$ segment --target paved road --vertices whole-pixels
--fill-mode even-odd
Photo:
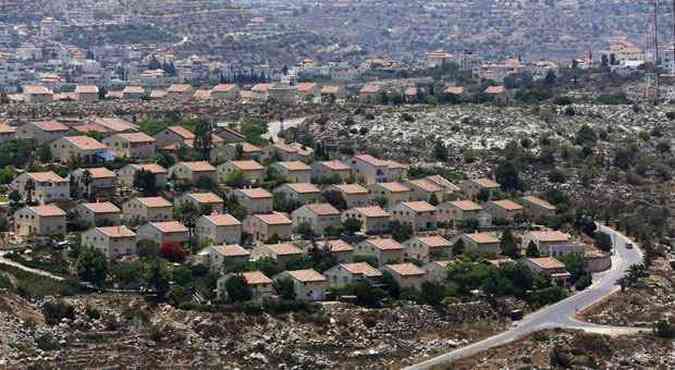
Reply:
[[[56,280],[61,281],[65,278],[50,273],[46,271],[41,270],[28,267],[4,257],[8,252],[3,250],[0,254],[0,264],[3,264],[15,267],[27,272],[42,276]]]
[[[612,268],[607,271],[594,275],[594,283],[585,290],[553,305],[528,315],[510,330],[440,356],[406,368],[406,370],[420,370],[429,369],[433,366],[449,363],[456,360],[474,355],[483,351],[512,342],[540,330],[555,328],[577,329],[600,334],[611,334],[616,335],[637,333],[646,329],[612,327],[583,322],[575,318],[577,312],[593,305],[620,289],[616,282],[630,265],[641,263],[642,259],[642,253],[638,248],[627,249],[626,244],[631,243],[629,239],[620,233],[605,226],[599,225],[601,231],[608,233],[612,238],[615,252],[612,258]]]

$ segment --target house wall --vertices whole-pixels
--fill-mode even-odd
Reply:
[[[293,279],[296,296],[296,299],[300,300],[309,301],[321,301],[325,299],[325,292],[328,287],[328,282],[311,282],[305,283],[294,280]]]
[[[104,224],[113,225],[119,225],[121,218],[121,213],[108,213],[98,214],[92,211],[85,207],[81,206],[82,207],[78,207],[78,213],[81,220],[86,222],[93,226],[96,226]]]
[[[230,226],[217,226],[203,218],[197,220],[196,229],[197,239],[201,242],[202,241],[211,240],[215,245],[226,244],[241,244],[242,225]]]
[[[60,200],[66,200],[70,199],[70,185],[68,181],[58,182],[59,183],[49,182],[34,182],[35,188],[33,192],[33,200],[41,204],[44,204]],[[29,177],[28,175],[20,175],[12,184],[12,188],[16,190],[21,194],[23,199],[26,200],[25,184]]]
[[[258,214],[271,213],[273,210],[273,198],[268,198],[262,199],[258,198],[256,199],[248,198],[242,194],[234,193],[240,205],[246,209],[249,214]]]
[[[124,256],[136,255],[136,237],[111,238],[98,232],[94,229],[91,229],[83,234],[82,239],[83,245],[90,246],[104,254],[108,259],[115,259]]]
[[[139,200],[133,199],[123,205],[123,213],[126,220],[140,222],[151,222],[168,221],[173,219],[173,207],[165,207],[151,208],[145,207]]]
[[[40,217],[27,210],[19,210],[15,216],[15,232],[19,235],[24,237],[32,235],[37,236],[44,236],[64,234],[66,233],[66,220],[65,216]]]

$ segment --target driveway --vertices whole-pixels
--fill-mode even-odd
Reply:
[[[617,231],[603,225],[598,225],[600,230],[610,235],[612,239],[615,253],[612,257],[612,266],[610,270],[594,275],[592,285],[585,290],[564,300],[528,315],[511,329],[502,333],[406,368],[410,370],[422,370],[471,356],[489,349],[512,342],[544,329],[558,328],[583,330],[587,332],[612,335],[633,334],[647,330],[643,328],[629,328],[605,326],[584,322],[575,318],[577,313],[601,301],[621,288],[615,282],[624,275],[625,271],[630,265],[642,263],[642,252],[637,248],[629,249],[625,246],[632,241]]]

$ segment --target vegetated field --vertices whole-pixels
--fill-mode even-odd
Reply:
[[[155,26],[146,24],[140,25],[114,25],[106,26],[105,28],[90,32],[68,32],[65,36],[67,41],[79,47],[88,48],[95,45],[110,44],[154,44],[172,42],[176,42],[180,39],[176,35]]]

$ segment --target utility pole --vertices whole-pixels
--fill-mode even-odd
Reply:
[[[672,43],[673,51],[673,57],[671,65],[672,69],[672,74],[675,75],[675,0],[673,0],[672,4],[672,8],[673,14],[672,13],[673,19],[673,36],[672,34],[673,40],[672,38],[673,45]]]

